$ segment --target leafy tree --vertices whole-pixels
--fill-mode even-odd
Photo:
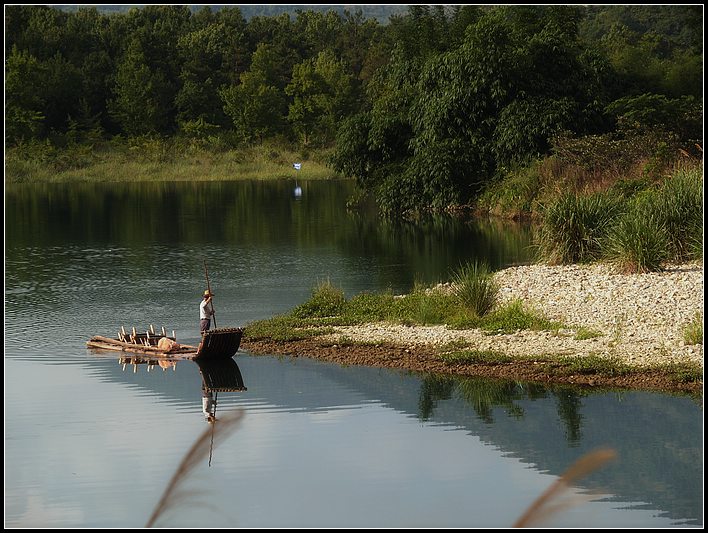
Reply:
[[[607,106],[607,112],[611,115],[620,123],[623,130],[633,130],[638,133],[673,134],[683,146],[702,143],[702,122],[703,116],[702,105],[691,96],[674,99],[661,95],[647,93],[636,97],[630,96],[624,97],[613,102]]]
[[[662,86],[667,96],[675,97],[688,96],[692,96],[698,99],[702,99],[703,93],[703,61],[702,54],[695,54],[688,51],[677,51],[671,60],[667,61]]]
[[[379,71],[383,72],[391,60],[392,54],[395,47],[390,31],[384,28],[377,28],[371,32],[371,36],[367,41],[367,49],[359,51],[361,64],[359,71],[357,68],[358,62],[353,62],[353,69],[361,82],[362,93],[366,92],[367,84],[376,76]],[[366,102],[361,105],[367,105]]]
[[[286,108],[285,96],[278,86],[282,83],[277,66],[277,55],[273,47],[261,44],[254,54],[251,64],[251,69],[241,75],[239,85],[224,87],[220,92],[225,111],[232,121],[236,130],[244,141],[258,139],[262,141],[265,137],[274,135],[283,131]]]
[[[213,24],[218,24],[217,15],[209,5],[204,5],[192,13],[191,22],[190,20],[193,29],[199,29],[207,27]],[[238,12],[240,15],[240,9],[235,8]]]
[[[466,32],[464,41],[455,49],[437,54],[426,48],[419,50],[419,57],[410,59],[404,45],[389,64],[381,82],[371,85],[372,109],[367,122],[358,122],[358,128],[368,125],[366,152],[359,159],[368,162],[356,166],[367,174],[360,181],[375,190],[382,207],[389,212],[418,210],[430,207],[438,209],[471,201],[502,166],[522,165],[550,149],[550,139],[563,128],[581,133],[590,129],[603,110],[595,101],[602,76],[587,59],[577,40],[578,9],[562,7],[537,8],[502,8],[486,11]]]
[[[337,57],[341,58],[347,69],[356,79],[360,79],[371,46],[379,40],[382,32],[381,26],[373,19],[364,19],[361,9],[357,9],[354,13],[345,10],[342,27],[336,36],[333,48]]]
[[[109,24],[108,19],[102,16],[95,7],[86,7],[82,6],[74,13],[68,16],[65,21],[64,35],[59,49],[66,59],[78,67],[83,64],[87,55],[99,50],[103,51],[107,49],[107,45],[104,41],[104,36]]]
[[[702,97],[702,84],[703,80],[702,63],[702,41],[697,30],[702,24],[702,14],[693,6],[633,6],[633,8],[608,8],[598,14],[593,26],[586,24],[585,31],[593,36],[618,73],[623,83],[614,97],[619,98],[628,94],[659,93],[674,97],[690,95],[698,98]],[[604,26],[596,21],[603,20]]]
[[[178,45],[181,36],[189,32],[191,12],[187,6],[161,6],[151,5],[140,9],[133,8],[128,13],[123,23],[127,42],[127,47],[117,66],[115,97],[111,104],[112,114],[127,126],[125,132],[131,135],[151,132],[163,134],[172,134],[176,128],[176,112],[175,101],[179,89],[180,57]],[[145,118],[144,123],[140,124],[140,101],[144,104]]]
[[[343,30],[343,22],[339,15],[333,11],[324,12],[298,9],[296,13],[296,17],[293,25],[293,29],[299,37],[301,52],[302,57],[313,57],[327,49],[332,49],[339,36]]]
[[[11,50],[16,46],[20,50],[25,51],[27,47],[23,39],[27,28],[29,19],[31,15],[31,7],[23,5],[5,5],[5,45],[6,51]]]
[[[417,99],[418,86],[416,82],[420,72],[419,61],[407,59],[399,46],[393,51],[391,63],[385,70],[381,70],[369,86],[368,95],[373,99],[368,140],[368,145],[374,165],[385,167],[391,166],[393,170],[411,155],[410,143],[413,137],[413,129],[410,116],[412,103]]]
[[[283,94],[276,88],[267,84],[264,78],[258,73],[247,72],[241,75],[241,85],[225,88],[221,93],[225,111],[232,119],[237,132],[247,141],[257,138],[261,141],[266,137],[274,134],[280,131],[283,117],[281,110],[284,106]]]
[[[11,145],[24,140],[29,140],[38,136],[43,127],[45,101],[40,92],[35,89],[40,86],[44,66],[33,56],[28,52],[19,50],[14,46],[6,60],[5,85],[5,132],[7,142]]]
[[[47,60],[58,52],[62,52],[67,36],[66,29],[66,20],[70,15],[46,6],[28,6],[25,30],[15,36],[18,48],[29,52],[39,60]]]
[[[464,39],[468,27],[475,24],[483,14],[484,8],[479,6],[469,5],[454,5],[451,9],[448,26],[449,38],[452,44],[459,45]]]
[[[661,36],[662,44],[661,51],[663,59],[669,59],[676,49],[687,50],[696,55],[702,54],[703,46],[703,7],[699,5],[604,5],[600,6],[588,6],[585,10],[585,16],[581,25],[581,36],[586,43],[600,42],[613,26],[623,26],[636,35],[651,33]]]
[[[246,28],[245,35],[247,48],[252,55],[261,43],[271,45],[279,56],[280,74],[285,79],[289,79],[294,65],[306,57],[304,50],[305,46],[287,14],[271,17],[255,17],[250,20]]]
[[[210,76],[201,82],[188,78],[183,81],[182,86],[175,98],[175,103],[177,110],[177,121],[181,130],[185,130],[183,125],[196,121],[214,126],[215,130],[228,124],[228,120],[220,104],[219,90]]]
[[[250,68],[251,72],[256,72],[260,74],[267,84],[284,91],[286,86],[289,81],[289,73],[283,72],[281,57],[278,50],[275,46],[265,43],[261,43],[251,57],[251,64]]]
[[[163,104],[162,97],[166,83],[164,76],[159,72],[153,72],[148,65],[140,44],[136,38],[129,47],[123,59],[119,64],[116,75],[115,98],[109,102],[110,110],[113,116],[127,134],[133,136],[156,133],[161,133],[167,130],[169,126],[168,108]]]
[[[301,64],[295,65],[291,82],[286,88],[286,93],[294,99],[289,107],[288,120],[292,123],[295,130],[302,138],[303,144],[307,145],[324,112],[324,99],[327,95],[328,89],[323,79],[317,74],[312,60],[307,60]]]
[[[404,17],[396,17],[391,19],[391,30],[394,34],[395,41],[399,44],[404,55],[409,59],[416,57],[422,58],[442,52],[448,49],[449,37],[449,27],[444,5],[410,5],[408,9],[408,15]]]
[[[215,125],[225,126],[229,123],[223,110],[218,92],[220,88],[230,82],[231,55],[235,55],[239,49],[239,36],[235,34],[222,21],[204,26],[181,36],[178,41],[178,46],[181,56],[181,71],[180,75],[181,87],[176,96],[177,120],[181,123],[199,119]]]
[[[108,50],[98,48],[87,53],[78,67],[80,73],[81,85],[80,94],[86,105],[91,115],[98,115],[103,128],[107,129],[111,126],[107,108],[107,96],[111,92],[115,70],[115,63]]]
[[[333,138],[340,120],[352,113],[355,100],[353,77],[346,73],[341,62],[337,60],[331,51],[327,50],[318,54],[316,58],[304,61],[294,67],[292,79],[285,92],[294,99],[289,108],[288,119],[305,144],[309,143],[314,135],[318,142],[326,142]]]
[[[43,89],[45,101],[45,126],[51,131],[66,131],[69,117],[76,116],[78,112],[81,93],[81,76],[79,70],[64,58],[62,54],[58,53],[45,62],[46,68],[41,71],[46,74],[40,85]]]
[[[371,190],[375,189],[377,181],[374,174],[378,161],[373,161],[374,157],[368,143],[371,115],[367,112],[362,112],[346,118],[338,130],[336,137],[336,149],[330,157],[330,163],[336,170],[344,175],[355,178],[358,186],[364,190]]]
[[[367,86],[367,95],[371,103],[371,110],[358,113],[343,121],[338,131],[336,148],[330,159],[333,168],[345,175],[354,177],[362,190],[375,194],[381,208],[389,212],[404,211],[419,197],[415,188],[403,189],[408,184],[406,180],[398,178],[405,174],[407,164],[412,154],[410,146],[413,135],[410,110],[418,90],[416,82],[420,68],[418,60],[409,58],[401,46],[396,46],[391,53],[387,67],[377,70]]]

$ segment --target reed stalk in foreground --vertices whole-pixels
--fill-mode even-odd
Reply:
[[[152,527],[158,519],[184,496],[178,490],[183,480],[187,478],[197,464],[203,461],[211,452],[212,448],[227,438],[237,427],[243,416],[241,411],[222,416],[218,420],[218,430],[216,422],[211,422],[186,454],[167,486],[145,527]]]
[[[616,458],[616,452],[611,449],[601,449],[588,453],[581,457],[566,470],[525,512],[512,527],[529,527],[533,523],[546,519],[552,514],[569,505],[569,503],[554,503],[553,500],[559,496],[565,489],[569,488],[572,482],[585,476],[601,467],[607,462]]]
[[[186,454],[167,486],[152,514],[146,524],[146,528],[153,527],[157,520],[167,511],[176,505],[184,495],[179,492],[179,487],[197,465],[209,455],[214,447],[224,440],[235,430],[243,416],[242,410],[219,418],[219,431],[213,423],[206,428]],[[548,518],[552,514],[570,505],[568,502],[554,502],[573,482],[587,475],[603,466],[607,462],[616,458],[616,452],[611,449],[600,449],[593,452],[588,453],[581,457],[574,463],[531,505],[515,523],[512,527],[530,527],[534,524]]]

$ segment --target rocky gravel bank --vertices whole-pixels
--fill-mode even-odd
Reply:
[[[557,332],[521,330],[511,334],[490,335],[480,330],[453,330],[443,326],[406,326],[380,323],[338,328],[332,339],[343,336],[354,341],[378,341],[404,345],[442,345],[457,341],[465,341],[471,349],[500,351],[508,355],[568,355],[575,356],[594,355],[611,356],[636,366],[676,362],[693,362],[703,365],[703,344],[685,344],[684,331],[698,314],[703,317],[703,264],[695,263],[671,266],[662,272],[645,274],[618,274],[607,264],[558,266],[536,265],[512,267],[495,273],[502,300],[519,299],[548,318],[562,323],[568,327]],[[596,336],[585,338],[588,331]]]

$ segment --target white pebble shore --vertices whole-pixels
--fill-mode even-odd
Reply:
[[[490,335],[482,330],[455,330],[442,326],[408,326],[380,323],[341,327],[330,338],[344,337],[359,342],[389,342],[409,346],[423,344],[443,345],[463,340],[469,349],[498,351],[511,356],[563,355],[576,356],[596,355],[617,358],[634,366],[643,366],[677,362],[691,362],[703,365],[703,344],[685,344],[684,331],[698,314],[703,319],[703,261],[669,266],[662,272],[642,274],[618,274],[607,264],[550,266],[541,264],[508,268],[495,273],[502,301],[518,299],[547,318],[564,323],[568,328],[557,332],[521,330],[511,334]],[[581,340],[575,339],[579,328],[593,330],[601,336]]]

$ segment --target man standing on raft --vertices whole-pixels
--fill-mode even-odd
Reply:
[[[213,293],[208,289],[204,292],[203,299],[200,304],[200,332],[203,333],[209,330],[211,325],[211,318],[215,315],[212,302]]]

